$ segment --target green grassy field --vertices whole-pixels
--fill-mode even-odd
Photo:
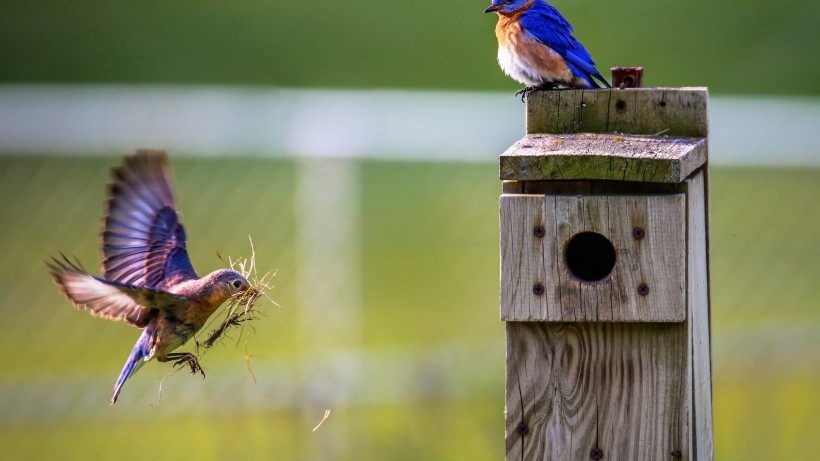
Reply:
[[[307,87],[493,89],[516,90],[519,85],[504,77],[495,63],[494,17],[481,13],[490,0],[447,2],[428,0],[400,2],[316,0],[309,2],[238,0],[230,2],[207,0],[86,1],[82,3],[49,0],[33,2],[4,2],[0,22],[0,81],[31,82],[131,82],[246,84]],[[647,86],[708,86],[716,93],[765,94],[820,94],[820,64],[815,33],[820,12],[820,3],[809,0],[782,0],[774,7],[764,0],[702,0],[659,2],[648,0],[574,2],[559,0],[552,2],[565,14],[606,77],[613,66],[645,66]]]
[[[499,187],[494,164],[361,161],[362,347],[365,353],[391,362],[398,351],[420,351],[433,357],[430,378],[417,378],[431,389],[403,397],[364,399],[333,407],[331,416],[317,432],[310,432],[321,418],[299,392],[284,396],[285,405],[266,407],[265,401],[288,391],[278,377],[295,373],[297,386],[323,384],[298,381],[305,371],[318,365],[296,323],[301,303],[297,296],[294,190],[298,164],[289,160],[173,158],[180,200],[194,264],[201,273],[222,266],[216,254],[248,256],[247,234],[253,235],[259,265],[278,270],[272,295],[283,307],[259,306],[266,313],[248,342],[259,383],[253,385],[245,368],[245,350],[229,341],[208,353],[203,362],[210,375],[205,381],[178,373],[164,383],[162,404],[157,406],[157,389],[169,367],[151,362],[128,384],[117,407],[107,407],[110,388],[137,334],[133,328],[99,320],[71,308],[54,289],[42,261],[63,250],[95,268],[97,257],[97,226],[109,167],[118,163],[116,158],[57,158],[0,156],[0,253],[0,323],[5,327],[0,339],[0,441],[4,459],[284,459],[384,459],[490,460],[503,458],[503,326],[498,320],[497,198]],[[820,308],[820,248],[817,243],[820,226],[820,170],[715,168],[712,177],[712,216],[714,377],[717,460],[797,459],[820,448],[820,432],[813,416],[820,410]],[[270,392],[254,406],[232,405],[247,398],[248,389]],[[379,394],[392,377],[386,376],[364,383],[368,393]],[[439,381],[448,367],[468,374],[462,380]]]

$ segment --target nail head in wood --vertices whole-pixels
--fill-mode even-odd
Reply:
[[[645,283],[641,283],[638,287],[637,291],[639,295],[643,296],[647,296],[649,293],[649,286]]]

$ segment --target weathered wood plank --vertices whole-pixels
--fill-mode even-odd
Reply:
[[[597,447],[605,460],[651,460],[674,459],[670,453],[680,452],[680,459],[689,459],[689,435],[680,422],[687,409],[684,401],[687,382],[684,375],[687,353],[686,342],[687,326],[683,324],[587,323],[539,323],[507,322],[506,460],[586,460]]]
[[[693,413],[694,447],[692,460],[712,460],[714,451],[713,434],[711,362],[711,337],[708,283],[708,250],[706,185],[704,172],[700,171],[685,182],[688,186],[687,203],[689,214],[687,234],[688,249],[687,286],[691,346]]]
[[[558,321],[681,322],[686,317],[685,272],[685,199],[683,194],[624,196],[557,196],[503,194],[501,200],[501,319],[508,321]],[[583,232],[595,232],[609,240],[615,248],[616,260],[610,275],[600,281],[583,281],[571,272],[565,259],[566,246],[572,237]],[[544,237],[534,236],[534,227],[543,225]],[[532,290],[535,284],[543,285],[543,293],[537,294]],[[648,287],[648,294],[641,294],[638,287],[643,284]],[[636,227],[644,234],[639,239],[634,236]]]
[[[542,91],[531,93],[527,99],[527,133],[550,133],[554,134],[586,132],[591,133],[615,133],[652,135],[657,134],[691,137],[706,137],[708,133],[708,119],[707,112],[708,92],[706,88],[629,88],[631,89]]]
[[[584,133],[571,135],[556,135],[534,134],[521,139],[500,156],[500,179],[507,180],[532,181],[537,180],[605,180],[676,183],[681,182],[706,162],[706,139],[685,137],[597,134]]]
[[[554,253],[553,240],[536,235],[535,228],[539,226],[543,227],[545,222],[546,204],[543,196],[505,195],[500,198],[501,222],[506,224],[501,230],[501,252],[502,268],[501,284],[511,288],[502,292],[502,305],[508,306],[514,311],[510,312],[510,318],[536,318],[549,317],[548,307],[554,304],[548,301],[543,292],[537,295],[534,291],[537,284],[543,284],[547,278],[546,270],[552,270],[552,265],[543,263],[543,258]],[[514,268],[511,264],[517,264]],[[554,275],[550,272],[550,278]]]

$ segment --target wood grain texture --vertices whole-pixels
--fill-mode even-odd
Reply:
[[[676,183],[682,181],[706,162],[706,138],[581,133],[568,135],[531,134],[515,143],[500,156],[500,179],[528,181],[535,180],[605,180]]]
[[[558,279],[556,255],[560,254],[560,248],[554,248],[555,239],[535,236],[535,226],[545,226],[547,215],[551,218],[555,215],[554,201],[546,202],[544,195],[517,195],[511,196],[504,194],[501,198],[501,271],[501,320],[527,319],[561,318],[560,307],[555,289],[548,290],[548,294],[535,295],[534,290],[535,284]]]
[[[547,323],[507,322],[506,460],[588,460],[593,449],[600,449],[605,460],[663,460],[690,459],[690,434],[686,425],[688,382],[685,375],[687,354],[687,326],[683,324],[587,323]],[[672,452],[680,452],[680,458],[673,457]]]
[[[679,322],[685,320],[685,199],[684,194],[619,196],[581,196],[504,194],[501,198],[501,319],[507,321],[548,321]],[[565,248],[568,241],[580,232],[595,232],[607,238],[615,246],[616,264],[608,277],[596,282],[581,281],[573,275],[566,263]],[[644,282],[649,288],[648,295],[639,295],[638,286]],[[633,237],[634,228],[642,228],[645,234],[641,240]],[[534,232],[536,226],[544,227],[544,237],[537,237]],[[537,283],[543,286],[543,293],[537,293],[533,288]]]
[[[697,137],[708,137],[708,116],[707,112],[708,92],[706,88],[632,88],[628,89],[539,91],[530,94],[527,99],[526,132],[530,134],[539,133],[559,134],[584,132],[591,133],[612,133],[649,135],[662,134],[670,136]]]
[[[714,448],[713,435],[711,360],[711,333],[710,320],[708,262],[707,203],[705,174],[702,170],[686,181],[688,186],[687,205],[689,216],[687,233],[688,247],[687,290],[691,345],[693,411],[694,443],[693,460],[712,460]]]

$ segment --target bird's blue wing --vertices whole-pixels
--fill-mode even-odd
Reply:
[[[164,152],[144,150],[125,158],[125,165],[113,170],[114,181],[109,187],[109,198],[102,231],[103,271],[105,279],[134,286],[150,288],[166,288],[171,284],[197,277],[187,253],[185,232],[177,214],[167,159]]]
[[[599,87],[592,77],[596,78],[608,86],[610,86],[596,68],[593,59],[585,48],[572,34],[573,28],[557,9],[545,2],[537,2],[534,6],[524,13],[520,20],[522,28],[529,33],[539,41],[549,46],[563,57],[574,74],[587,80],[592,87]]]

